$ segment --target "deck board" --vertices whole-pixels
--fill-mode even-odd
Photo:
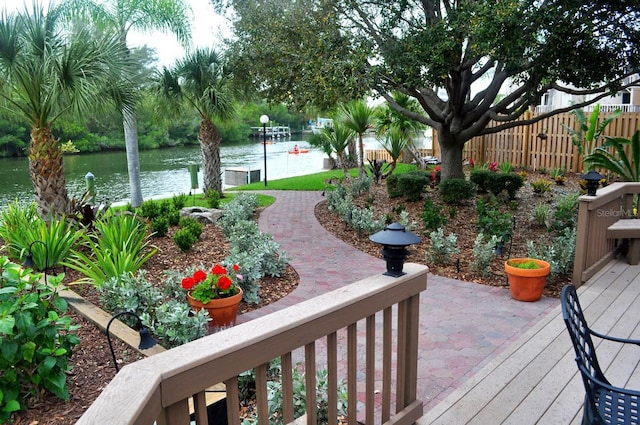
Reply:
[[[580,424],[582,417],[582,406],[584,390],[574,359],[574,352],[562,318],[559,302],[557,307],[503,352],[442,401],[427,412],[417,423],[422,425],[437,424]],[[578,290],[579,298],[590,327],[600,332],[626,338],[640,339],[640,316],[637,312],[640,306],[640,266],[629,265],[621,261],[613,261]],[[598,356],[605,374],[613,384],[633,388],[640,388],[640,347],[595,340]]]

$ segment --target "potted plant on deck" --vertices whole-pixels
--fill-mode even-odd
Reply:
[[[521,301],[536,301],[540,299],[548,276],[550,272],[550,264],[542,260],[531,258],[516,258],[505,261],[505,271],[507,275],[511,294],[514,299]]]
[[[237,281],[242,279],[242,275],[238,274],[239,266],[234,264],[230,271],[217,263],[209,273],[199,269],[195,271],[193,275],[182,278],[181,286],[188,291],[187,298],[190,305],[195,311],[206,309],[210,317],[209,328],[216,330],[235,325],[239,305],[242,299],[243,293]]]

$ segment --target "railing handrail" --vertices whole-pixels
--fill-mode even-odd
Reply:
[[[621,209],[631,209],[631,195],[640,193],[640,182],[616,182],[598,190],[595,196],[582,195],[579,199],[579,205],[576,240],[576,248],[573,275],[573,284],[579,286],[597,272],[612,258],[615,253],[612,240],[606,238],[606,228],[614,222],[623,217],[615,213]],[[607,209],[606,213],[601,212],[602,208]],[[630,216],[627,211],[625,216]]]
[[[114,425],[127,423],[152,424],[166,408],[185,400],[211,386],[232,379],[239,374],[263,364],[276,357],[287,353],[395,305],[417,297],[426,287],[428,267],[416,264],[405,264],[406,275],[398,278],[381,275],[375,275],[284,309],[125,366],[79,420],[78,424],[108,423]],[[411,313],[417,324],[417,311]],[[409,387],[416,384],[409,382]]]

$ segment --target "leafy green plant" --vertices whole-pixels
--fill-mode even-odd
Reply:
[[[492,173],[486,183],[487,189],[496,196],[500,196],[506,192],[508,199],[514,199],[519,189],[523,186],[524,182],[519,175],[511,173],[506,174],[502,173]]]
[[[457,236],[454,234],[450,234],[446,237],[444,236],[444,232],[442,228],[440,228],[435,231],[430,233],[430,248],[426,255],[426,260],[434,264],[447,264],[451,261],[451,256],[459,253],[459,250],[456,245],[457,243]]]
[[[575,254],[576,234],[576,228],[566,228],[550,240],[548,237],[541,237],[536,244],[534,241],[527,241],[527,254],[529,257],[541,259],[550,263],[551,268],[550,275],[554,275],[560,273],[570,273],[573,267]]]
[[[513,233],[513,215],[510,213],[504,212],[500,210],[500,205],[496,198],[492,198],[488,201],[478,199],[476,203],[476,207],[478,214],[478,230],[487,236],[492,235],[497,236],[498,240],[503,243],[507,241]]]
[[[208,189],[206,193],[206,198],[208,207],[210,208],[214,208],[216,209],[220,207],[220,194],[217,190]]]
[[[486,168],[474,168],[470,173],[470,181],[476,184],[478,191],[482,193],[488,193],[488,181],[495,173],[490,171]]]
[[[596,145],[598,140],[607,126],[622,113],[619,109],[615,111],[608,117],[604,119],[598,124],[600,109],[600,105],[596,104],[588,119],[587,118],[583,109],[576,109],[571,112],[575,117],[577,129],[573,129],[563,124],[562,124],[569,132],[572,142],[576,146],[579,155],[592,154]],[[586,168],[590,168],[594,166],[589,159],[586,157],[584,161]]]
[[[40,274],[34,274],[9,261],[7,257],[0,257],[0,335],[0,415],[0,421],[4,422],[9,419],[12,413],[29,407],[26,402],[34,403],[40,400],[45,390],[64,400],[69,398],[66,375],[69,370],[68,360],[72,353],[72,348],[80,342],[74,332],[78,327],[71,324],[71,317],[63,315],[67,308],[67,302],[58,296],[56,289],[62,279],[62,275],[49,278],[49,286],[39,282]]]
[[[361,234],[370,235],[384,228],[384,218],[377,220],[374,217],[374,211],[370,208],[354,208],[352,211],[352,216],[349,224],[357,233]]]
[[[421,218],[426,230],[435,230],[445,225],[447,221],[446,218],[442,212],[442,208],[433,202],[432,198],[426,198],[423,205],[423,209],[421,214]]]
[[[470,263],[470,268],[475,271],[479,272],[483,275],[488,275],[490,271],[489,266],[495,255],[495,248],[499,241],[496,235],[492,235],[486,241],[483,233],[479,233],[476,238],[472,250],[473,258]]]
[[[169,222],[167,218],[163,217],[155,217],[151,222],[151,231],[153,235],[157,237],[161,237],[166,235],[169,229]]]
[[[392,198],[400,196],[404,196],[407,200],[411,202],[419,200],[425,187],[430,181],[429,175],[423,171],[415,171],[401,174],[393,174],[387,178],[387,191],[390,197]]]
[[[138,215],[146,218],[150,220],[157,217],[161,215],[161,210],[160,203],[153,200],[145,200],[136,211]]]
[[[102,218],[95,223],[95,234],[82,234],[83,248],[74,250],[71,255],[63,264],[82,273],[86,276],[75,283],[92,283],[99,287],[108,279],[114,277],[118,278],[125,273],[134,273],[157,252],[157,248],[150,244],[146,224],[135,215],[121,214]]]
[[[579,200],[579,193],[575,192],[559,197],[556,203],[554,215],[554,220],[551,226],[553,230],[560,231],[566,228],[573,228],[576,226],[577,220]]]
[[[542,202],[538,202],[534,207],[531,213],[531,218],[534,223],[539,226],[548,227],[551,216],[551,207],[547,204]]]
[[[551,187],[551,183],[548,181],[544,179],[537,179],[530,183],[532,188],[536,194],[542,194],[550,191]]]
[[[498,165],[498,169],[503,173],[507,174],[511,173],[511,172],[513,168],[512,164],[508,162],[503,162]]]
[[[188,200],[188,195],[183,193],[175,195],[172,197],[172,201],[174,208],[174,209],[179,210],[178,211],[185,207]]]
[[[474,184],[471,182],[464,179],[450,179],[440,183],[439,190],[443,202],[450,204],[459,204],[474,197],[475,191]]]
[[[366,175],[363,175],[352,181],[350,187],[350,191],[353,197],[356,198],[360,196],[365,193],[369,192],[372,182],[372,178]]]
[[[181,251],[185,252],[191,249],[198,239],[194,234],[189,228],[182,228],[177,230],[174,234],[173,239],[174,243],[178,246]]]
[[[203,230],[203,225],[197,220],[193,218],[187,217],[182,217],[179,221],[179,226],[180,228],[188,231],[195,237],[196,241],[200,238]]]
[[[633,134],[632,139],[605,137],[605,142],[602,146],[597,148],[589,155],[585,158],[585,162],[594,167],[605,169],[619,176],[623,181],[636,182],[640,182],[640,129]],[[627,146],[630,151],[630,157],[627,153]]]
[[[532,260],[521,261],[517,261],[519,262],[509,260],[507,263],[510,266],[521,269],[537,269],[542,267],[536,262]]]
[[[368,169],[369,173],[373,178],[376,184],[378,184],[389,167],[389,164],[384,160],[380,161],[375,159],[367,161],[369,162]]]

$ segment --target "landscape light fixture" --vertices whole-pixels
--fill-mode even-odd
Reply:
[[[36,264],[33,259],[32,247],[36,243],[42,244],[45,250],[45,264],[43,269],[44,279],[45,284],[47,284],[48,257],[48,247],[43,241],[39,240],[35,240],[31,242],[28,248],[28,253],[22,265],[24,268],[28,268],[35,269]]]
[[[587,196],[596,196],[596,191],[600,184],[600,180],[604,178],[601,174],[594,170],[589,170],[591,171],[581,176],[587,183]]]
[[[260,122],[261,122],[263,126],[263,140],[264,162],[264,185],[266,188],[267,184],[267,154],[266,147],[267,143],[266,132],[266,125],[269,121],[269,117],[266,115],[264,115],[260,116]]]
[[[404,275],[403,269],[403,265],[409,253],[406,247],[420,242],[421,238],[408,230],[403,226],[396,222],[387,226],[382,230],[368,237],[372,242],[380,244],[383,246],[381,251],[387,266],[387,270],[384,274],[389,276],[398,277]]]
[[[109,329],[111,324],[115,319],[124,315],[129,315],[135,317],[137,320],[137,326],[139,329],[140,338],[140,342],[138,348],[141,350],[148,349],[156,345],[157,341],[150,333],[147,327],[144,326],[139,316],[133,312],[127,311],[123,311],[112,316],[108,323],[106,327],[106,332],[108,343],[116,371],[116,372],[120,371],[118,366],[110,336]]]

